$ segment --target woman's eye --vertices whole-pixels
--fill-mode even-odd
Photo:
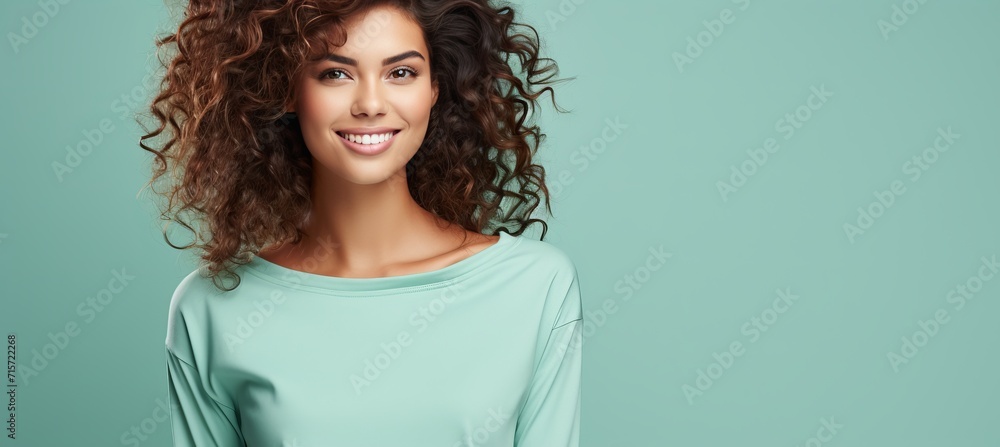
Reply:
[[[342,74],[347,75],[341,70],[337,69],[333,69],[324,72],[320,75],[320,79],[342,79],[340,78],[334,77],[332,78],[328,76],[330,75]]]
[[[406,73],[410,73],[411,75],[410,77],[416,76],[417,74],[415,71],[409,68],[401,68],[403,67],[395,69],[390,72],[390,77],[397,79],[405,78]],[[405,75],[403,76],[394,76],[400,74]]]

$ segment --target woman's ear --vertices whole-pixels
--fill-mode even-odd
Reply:
[[[438,85],[437,81],[432,81],[432,87],[433,95],[432,106],[434,106],[435,105],[438,98]]]

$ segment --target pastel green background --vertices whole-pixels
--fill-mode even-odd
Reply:
[[[556,194],[548,241],[570,253],[580,271],[586,317],[582,446],[861,445],[906,446],[1000,446],[997,369],[1000,281],[971,280],[980,289],[959,309],[955,289],[980,274],[981,259],[999,254],[998,212],[1000,32],[995,22],[1000,4],[988,1],[703,1],[633,2],[536,0],[521,3],[524,19],[536,26],[564,75],[578,78],[557,88],[557,100],[570,114],[555,114],[546,97],[540,120],[548,136],[540,153]],[[128,445],[169,446],[169,423],[157,408],[167,399],[164,351],[167,305],[177,282],[195,267],[194,257],[166,246],[144,185],[149,158],[137,145],[139,130],[122,106],[123,94],[147,100],[142,77],[153,64],[153,34],[167,30],[169,15],[161,1],[69,1],[15,53],[9,37],[42,8],[36,1],[0,2],[0,30],[8,37],[2,51],[3,156],[0,160],[0,269],[3,285],[0,329],[17,334],[20,363],[25,364],[70,322],[80,331],[18,394],[18,441],[0,438],[0,446]],[[103,121],[114,129],[60,182],[51,167]],[[844,229],[896,182],[906,188],[863,234],[849,238]],[[904,165],[933,145],[940,128],[961,135],[934,160],[916,181]],[[681,68],[674,60],[707,25],[729,9],[728,25]],[[115,269],[136,277],[99,312],[85,313],[79,308],[108,285]],[[812,86],[832,93],[790,137],[778,121],[808,103]],[[948,321],[916,339],[922,346],[895,369],[888,358],[940,311]],[[718,190],[745,161],[757,169],[725,198]],[[754,163],[750,153],[772,137],[779,147],[762,163]],[[885,36],[879,28],[906,2],[906,21]],[[743,348],[724,368],[712,366],[735,341]],[[690,397],[684,390],[710,371],[717,378]],[[779,289],[799,297],[774,313]],[[665,264],[646,264],[652,249],[671,253]],[[757,338],[745,324],[755,317],[769,319]]]

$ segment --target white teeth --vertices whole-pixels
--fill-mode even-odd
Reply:
[[[377,144],[385,141],[392,137],[393,132],[382,134],[366,134],[362,135],[348,134],[340,134],[350,141],[361,144]]]

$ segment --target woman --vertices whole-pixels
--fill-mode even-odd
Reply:
[[[543,134],[523,122],[530,109],[558,68],[539,57],[537,37],[515,32],[514,9],[489,6],[488,0],[310,1],[192,1],[177,32],[157,42],[178,46],[151,110],[160,126],[142,137],[141,146],[156,155],[153,181],[170,179],[163,219],[178,222],[197,236],[189,246],[203,250],[204,265],[184,278],[172,295],[165,348],[174,446],[577,446],[579,438],[582,322],[579,281],[575,265],[560,248],[520,235],[531,222],[546,223],[529,217],[543,195],[549,209],[544,170],[530,160]],[[518,79],[507,63],[515,56],[528,78]],[[148,144],[165,132],[171,136],[160,148]]]

